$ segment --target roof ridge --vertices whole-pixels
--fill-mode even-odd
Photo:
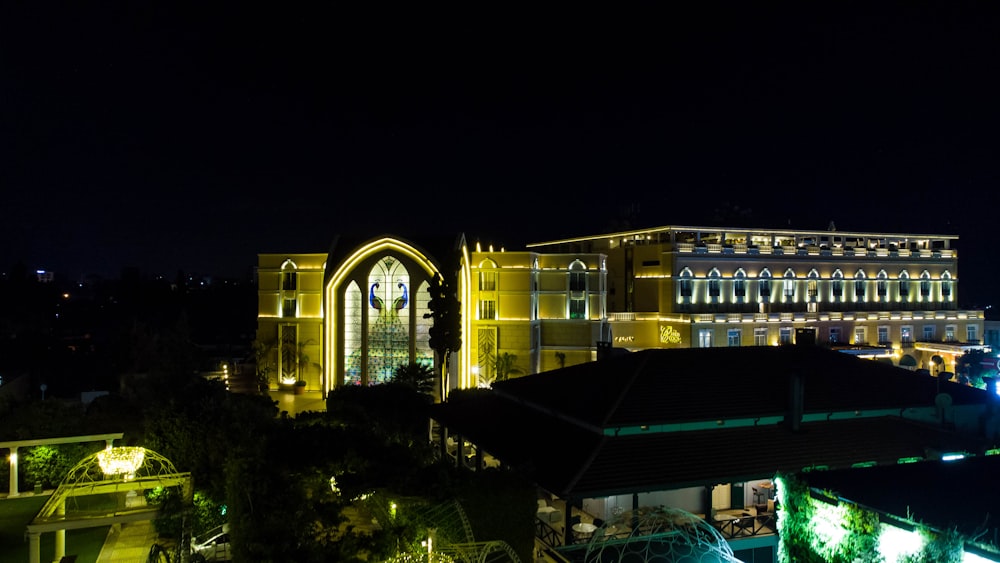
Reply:
[[[619,407],[634,385],[639,373],[643,371],[649,360],[651,354],[645,353],[641,353],[641,361],[630,376],[628,382],[620,388],[618,396],[609,409],[605,412],[601,422],[601,427],[605,428],[617,412]]]

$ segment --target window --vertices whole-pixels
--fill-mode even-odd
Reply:
[[[712,347],[712,339],[713,331],[710,329],[700,329],[698,333],[699,341],[699,347],[706,348]]]
[[[861,300],[865,299],[865,289],[866,284],[864,272],[859,270],[855,275],[854,290],[855,295],[856,299]]]
[[[293,291],[297,289],[297,273],[294,271],[286,271],[282,273],[282,290],[289,290]]]
[[[832,277],[833,279],[831,286],[831,294],[834,301],[840,301],[843,297],[843,273],[839,269],[834,272]]]
[[[886,272],[884,270],[879,272],[876,287],[876,293],[879,301],[885,301],[887,294],[887,289],[888,285],[887,276]]]
[[[945,301],[950,300],[952,291],[952,285],[950,273],[946,271],[942,274],[941,289],[942,297]]]
[[[768,269],[765,268],[760,274],[758,283],[759,295],[762,301],[766,302],[769,300],[771,293],[771,275]]]
[[[856,345],[863,345],[867,343],[866,334],[866,327],[855,327],[854,332],[855,332],[854,343]]]
[[[793,333],[791,327],[779,327],[779,343],[783,345],[792,344],[793,342]]]
[[[930,276],[929,272],[925,270],[921,273],[920,290],[920,295],[922,299],[928,299],[931,294],[931,287]]]
[[[587,291],[587,269],[585,264],[581,260],[576,260],[569,265],[569,291],[574,292],[583,292]]]
[[[480,271],[479,276],[479,291],[496,291],[497,285],[498,272],[494,271]]]
[[[480,300],[479,305],[479,320],[496,320],[496,302],[493,300]]]
[[[923,341],[933,341],[935,338],[935,325],[923,325]]]
[[[713,269],[709,274],[709,280],[708,291],[711,302],[718,302],[720,293],[720,274],[717,269]]]
[[[741,337],[742,333],[741,329],[729,329],[727,332],[727,341],[729,347],[737,347],[741,346]]]
[[[970,343],[978,343],[978,332],[977,325],[970,324],[966,326],[967,337],[966,341]]]
[[[297,301],[295,297],[283,299],[282,306],[282,317],[296,317],[296,311]]]
[[[741,302],[744,300],[746,293],[746,274],[742,269],[738,269],[734,276],[734,296],[737,302]]]
[[[586,267],[580,260],[576,260],[569,265],[568,291],[569,289],[569,319],[582,319],[586,318],[586,308],[587,274]]]
[[[790,300],[794,298],[795,292],[795,274],[791,269],[787,269],[784,275],[783,290],[785,299]]]
[[[956,341],[956,325],[946,325],[945,330],[945,335],[944,342],[952,342]]]
[[[878,330],[878,345],[883,346],[890,344],[889,333],[889,326],[879,326],[877,330]]]
[[[681,297],[688,301],[691,297],[693,292],[693,286],[692,273],[690,269],[686,268],[680,273],[680,286],[679,288]]]
[[[818,297],[818,280],[819,276],[817,271],[815,269],[810,272],[808,276],[807,289],[807,293],[809,301],[813,302],[817,301]]]
[[[830,344],[836,344],[841,342],[841,336],[842,334],[841,327],[829,327],[828,340]]]
[[[905,299],[909,297],[910,288],[909,277],[908,273],[905,271],[901,271],[899,279],[899,294],[900,298]]]
[[[904,346],[912,346],[914,341],[913,330],[914,330],[912,326],[902,326],[900,330],[901,330],[901,344]]]
[[[768,328],[754,328],[754,346],[766,346],[767,344]]]

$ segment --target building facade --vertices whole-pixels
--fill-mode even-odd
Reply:
[[[509,378],[592,361],[607,347],[627,349],[751,346],[771,346],[808,340],[861,356],[879,357],[900,366],[937,372],[955,372],[955,359],[970,350],[984,349],[984,312],[959,308],[956,236],[669,226],[537,243],[514,252],[471,244],[462,235],[445,243],[419,243],[388,235],[354,243],[339,240],[327,254],[259,254],[258,362],[271,369],[273,385],[303,380],[310,389],[326,391],[340,385],[384,382],[399,364],[441,362],[429,347],[428,284],[438,272],[452,282],[461,305],[462,348],[449,361],[446,388],[485,386]]]
[[[704,347],[790,344],[804,338],[860,356],[880,357],[907,368],[954,372],[956,358],[971,350],[984,348],[984,316],[982,311],[958,308],[958,256],[953,244],[957,236],[942,235],[666,226],[657,228],[591,236],[527,245],[538,252],[598,252],[607,255],[609,319],[614,345],[634,350],[659,347]]]

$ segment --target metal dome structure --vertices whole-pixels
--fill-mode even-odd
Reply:
[[[636,511],[628,511],[607,522],[595,531],[588,544],[585,557],[586,563],[643,563],[650,562],[673,563],[699,563],[738,562],[731,548],[719,531],[699,517],[680,509],[661,507],[640,508]]]
[[[189,505],[192,501],[193,487],[191,473],[178,473],[170,461],[154,451],[138,447],[109,447],[85,458],[72,467],[54,493],[50,496],[27,528],[29,539],[29,562],[36,563],[40,562],[39,535],[48,532],[56,532],[56,559],[65,555],[65,529],[94,527],[155,518],[159,508],[146,505],[143,491],[159,488],[179,487],[183,504]]]

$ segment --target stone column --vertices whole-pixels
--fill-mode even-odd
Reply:
[[[40,563],[40,532],[28,532],[29,546],[29,563]]]
[[[58,563],[66,554],[66,529],[60,529],[55,531],[55,546],[53,563]],[[58,517],[65,517],[66,512],[65,505],[65,498],[60,502],[55,514]]]
[[[14,497],[18,496],[18,459],[17,446],[12,446],[10,449],[9,462],[9,497]]]

